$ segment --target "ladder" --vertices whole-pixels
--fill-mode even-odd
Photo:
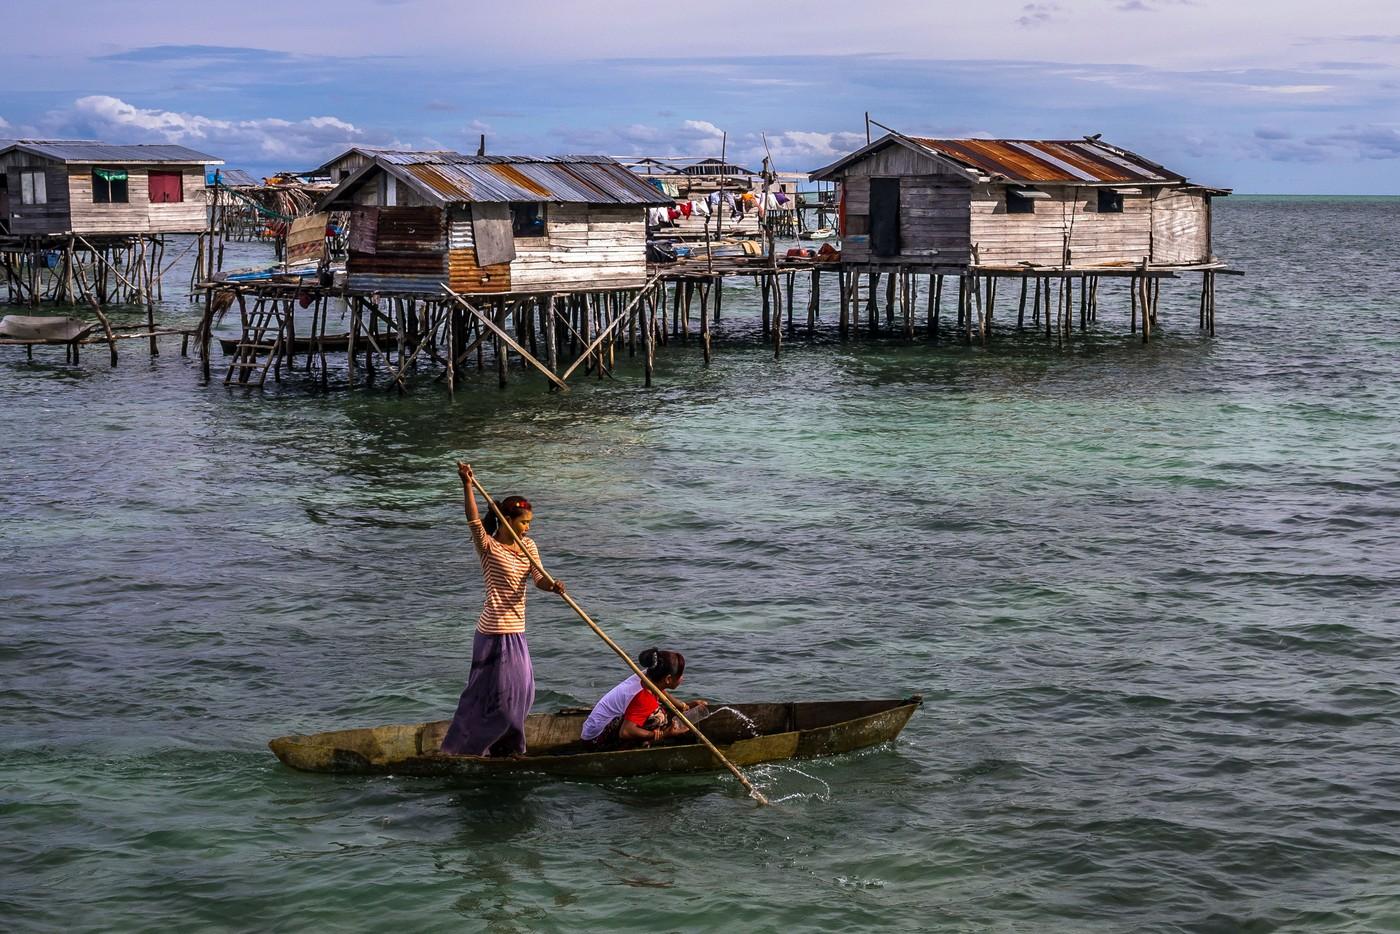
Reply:
[[[274,378],[280,381],[280,363],[292,307],[290,300],[284,309],[279,299],[258,299],[251,312],[245,308],[240,309],[242,333],[225,376],[224,384],[229,385],[236,380],[237,384],[264,386],[269,368],[275,365]]]

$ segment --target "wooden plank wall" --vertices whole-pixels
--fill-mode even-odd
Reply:
[[[846,167],[842,172],[845,177],[866,176],[917,176],[946,175],[965,180],[967,176],[960,170],[942,161],[910,149],[900,143],[891,144]]]
[[[619,206],[548,203],[546,210],[546,238],[516,239],[517,257],[510,265],[512,286],[516,291],[639,287],[646,282],[646,244],[645,209],[640,206]]]
[[[971,207],[971,239],[979,262],[987,264],[1013,264],[1058,265],[1063,262],[1066,242],[1074,265],[1118,265],[1139,263],[1151,253],[1151,195],[1124,195],[1122,213],[1098,213],[1096,189],[1085,187],[1045,187],[1050,199],[1036,200],[1033,214],[1007,214],[1004,185],[979,184],[973,188]]]
[[[843,259],[857,263],[872,261],[903,264],[966,263],[970,255],[970,185],[959,177],[942,174],[905,176],[900,179],[900,222],[901,252],[899,256],[872,258],[868,239],[870,175],[862,174],[846,178],[843,183],[846,201],[847,236],[842,242]],[[902,148],[898,151],[911,156],[916,155]]]
[[[153,233],[198,232],[207,228],[207,206],[205,200],[205,174],[203,166],[156,166],[157,171],[181,171],[184,202],[152,204],[149,199],[148,166],[128,167],[128,201],[124,203],[93,203],[92,165],[68,165],[66,182],[71,200],[71,229],[77,233]]]
[[[9,193],[10,218],[9,225],[11,234],[37,234],[66,232],[69,228],[69,197],[66,172],[63,165],[28,154],[15,152],[4,157]],[[24,205],[21,200],[22,185],[20,169],[45,169],[46,204]]]
[[[1160,190],[1151,205],[1152,245],[1152,262],[1162,264],[1189,264],[1210,262],[1211,256],[1210,196],[1203,191],[1177,188],[1165,188]]]

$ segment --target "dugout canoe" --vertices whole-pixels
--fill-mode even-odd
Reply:
[[[445,755],[437,751],[450,721],[403,724],[280,737],[269,742],[269,747],[284,764],[301,771],[370,775],[382,774],[483,777],[528,772],[567,776],[600,778],[718,770],[722,767],[705,747],[690,737],[678,737],[653,747],[601,752],[591,750],[578,739],[588,708],[574,708],[555,713],[530,715],[526,722],[527,754],[516,759]],[[738,767],[789,759],[836,755],[894,740],[922,702],[921,694],[902,699],[711,705],[715,712],[698,726]]]

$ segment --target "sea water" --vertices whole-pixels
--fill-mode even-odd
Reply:
[[[197,385],[197,365],[167,339],[157,360],[129,341],[115,370],[96,348],[71,368],[57,351],[0,349],[0,925],[9,930],[828,930],[1099,931],[1382,930],[1399,926],[1400,763],[1400,363],[1395,199],[1217,199],[1215,249],[1249,274],[1219,280],[1217,339],[1197,332],[1195,278],[1164,283],[1161,327],[1146,346],[1127,332],[1127,287],[1104,281],[1098,326],[1062,345],[1000,328],[989,346],[834,339],[830,309],[818,341],[788,340],[779,362],[755,334],[755,293],[728,288],[710,369],[694,343],[660,350],[656,388],[644,389],[638,367],[549,396],[539,379],[471,373],[453,403],[429,376],[405,399],[379,388],[322,392],[302,374],[258,392]],[[822,792],[758,809],[728,774],[480,783],[299,774],[280,765],[265,746],[274,735],[449,716],[465,678],[481,590],[452,462],[469,459],[493,493],[528,496],[543,561],[629,652],[656,645],[686,653],[688,691],[738,701],[926,696],[898,742],[834,758],[764,767],[759,777],[775,796]],[[626,672],[559,600],[531,595],[528,626],[541,710],[594,702]],[[167,282],[163,321],[193,323],[198,309],[177,301],[179,269]]]

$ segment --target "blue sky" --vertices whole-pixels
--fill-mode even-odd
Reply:
[[[354,143],[473,150],[483,131],[492,152],[718,155],[722,129],[736,158],[756,163],[766,140],[781,171],[811,170],[864,142],[863,112],[906,133],[926,135],[1070,138],[1096,133],[1203,182],[1248,192],[1400,194],[1400,5],[1372,0],[1335,0],[1324,7],[1299,0],[1073,0],[947,4],[898,0],[832,7],[712,0],[700,15],[679,17],[652,2],[445,3],[434,0],[305,0],[292,13],[168,3],[82,2],[19,5],[6,16],[27,44],[0,60],[0,136],[92,137],[118,142],[179,142],[258,173],[314,166]],[[57,20],[101,23],[102,29],[51,29]]]

